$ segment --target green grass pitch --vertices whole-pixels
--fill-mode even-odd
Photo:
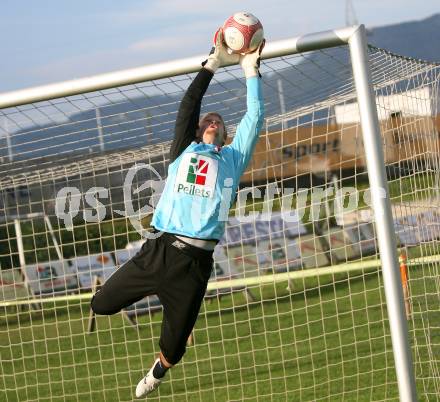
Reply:
[[[255,301],[248,303],[241,291],[204,303],[194,333],[194,346],[189,346],[182,362],[167,374],[166,382],[147,400],[177,401],[398,401],[398,393],[381,276],[377,269],[362,273],[332,275],[294,282],[288,291],[287,282],[251,288]],[[96,330],[91,335],[87,333],[89,303],[71,302],[45,304],[43,313],[7,307],[0,312],[0,342],[1,364],[0,401],[133,401],[135,385],[149,368],[158,349],[157,343],[160,330],[161,313],[140,317],[138,328],[130,326],[120,314],[110,317],[98,317]],[[436,268],[419,266],[410,270],[410,281],[414,312],[409,325],[420,400],[435,400],[439,384],[432,376],[433,365],[439,370],[440,347],[438,335],[427,333],[425,325],[439,321],[438,302],[434,281],[429,276],[435,274]]]

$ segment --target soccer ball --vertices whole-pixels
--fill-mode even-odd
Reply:
[[[250,13],[244,12],[239,12],[228,18],[223,25],[223,30],[224,40],[231,53],[236,53],[245,54],[256,50],[263,40],[264,34],[263,27],[259,19]]]

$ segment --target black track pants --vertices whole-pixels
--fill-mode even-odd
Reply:
[[[148,239],[137,254],[122,266],[106,281],[102,287],[92,298],[91,307],[95,313],[107,315],[114,314],[147,296],[157,294],[164,308],[161,335],[159,344],[162,352],[168,362],[175,365],[182,357],[185,352],[186,342],[192,330],[197,318],[211,272],[213,263],[212,252],[194,247],[179,240],[171,234],[165,233],[156,239]]]

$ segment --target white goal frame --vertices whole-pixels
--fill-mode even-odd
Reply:
[[[360,114],[363,140],[365,149],[368,174],[371,188],[372,206],[377,224],[376,226],[386,299],[399,393],[401,401],[415,402],[417,398],[411,351],[409,344],[408,329],[405,313],[404,300],[400,277],[394,228],[382,146],[382,141],[368,57],[365,25],[356,26],[310,34],[291,39],[268,43],[262,54],[262,59],[291,55],[308,51],[345,45],[349,45],[354,79]],[[41,101],[119,86],[133,84],[156,79],[160,79],[182,74],[192,73],[200,69],[200,62],[205,56],[198,56],[189,58],[110,73],[0,94],[0,109]]]

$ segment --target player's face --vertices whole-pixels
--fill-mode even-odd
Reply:
[[[224,142],[225,138],[225,130],[224,123],[218,115],[212,114],[214,115],[209,115],[203,119],[200,123],[200,132],[204,134],[202,134],[202,141],[207,144],[213,144],[221,146]]]

